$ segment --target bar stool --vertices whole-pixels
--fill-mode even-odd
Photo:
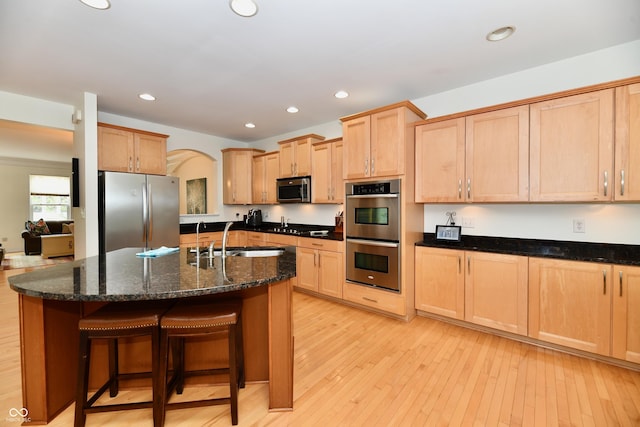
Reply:
[[[170,308],[169,303],[161,302],[118,302],[107,304],[79,321],[80,339],[78,373],[74,427],[81,427],[85,425],[86,415],[90,413],[145,408],[154,408],[154,425],[159,426],[157,417],[160,407],[159,360],[159,342],[160,334],[159,326],[161,315]],[[151,372],[129,373],[120,373],[118,365],[118,338],[141,336],[145,335],[151,336]],[[151,401],[92,406],[108,388],[112,398],[118,394],[119,383],[121,379],[141,378],[152,377],[153,400]],[[88,388],[90,364],[91,342],[96,339],[108,339],[109,379],[88,399]]]
[[[170,310],[164,314],[160,322],[160,384],[168,386],[162,388],[160,417],[159,426],[164,423],[166,410],[188,408],[211,405],[230,404],[232,424],[237,426],[238,420],[238,388],[244,388],[244,360],[242,330],[242,300],[231,300],[218,302],[189,304],[185,303],[179,303]],[[185,371],[184,362],[184,338],[216,334],[227,333],[229,362],[227,367],[222,368]],[[181,402],[167,403],[175,388],[177,394],[182,394],[185,377],[200,375],[212,375],[215,374],[229,374],[230,397]],[[173,361],[173,376],[167,385],[168,355],[171,346]]]

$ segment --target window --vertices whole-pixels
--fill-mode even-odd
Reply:
[[[70,178],[58,176],[30,175],[30,204],[31,220],[36,221],[41,218],[45,220],[61,220],[70,219],[71,206],[70,205]]]

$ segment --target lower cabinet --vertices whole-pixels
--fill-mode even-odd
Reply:
[[[614,275],[612,279],[614,283],[612,294],[613,301],[612,348],[612,356],[621,359],[640,364],[640,267],[620,266],[614,266]]]
[[[640,363],[640,299],[640,267],[585,262],[530,258],[529,277],[529,335],[534,338],[606,356],[610,356],[635,363]]]
[[[527,335],[527,296],[528,274],[528,257],[522,256],[477,252],[465,252],[465,320],[477,324],[521,335]]]
[[[416,247],[416,272],[415,309],[466,321],[488,327],[522,335],[527,335],[527,257],[512,255],[423,247]]]
[[[416,273],[415,282],[415,309],[452,318],[463,320],[465,315],[464,308],[464,273],[463,269],[464,251],[423,247],[416,247],[415,258]]]
[[[319,239],[299,238],[296,255],[297,287],[337,298],[342,298],[343,293],[344,271],[344,252],[342,249],[342,242],[336,241],[324,241]]]

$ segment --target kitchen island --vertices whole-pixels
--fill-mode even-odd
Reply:
[[[243,329],[245,345],[245,373],[247,382],[269,382],[269,410],[291,410],[293,405],[293,345],[291,299],[292,285],[290,279],[296,276],[295,248],[287,248],[283,255],[267,257],[197,257],[185,247],[174,253],[155,258],[136,258],[139,248],[128,248],[11,277],[9,281],[11,288],[19,293],[19,311],[23,402],[31,423],[47,423],[74,401],[77,374],[78,320],[108,302],[151,300],[215,299],[243,298]],[[120,372],[149,370],[150,340],[142,338],[121,340]],[[201,341],[192,344],[186,364],[196,368],[225,358],[225,347],[218,353],[202,349],[209,342]],[[90,384],[94,388],[105,380],[108,371],[106,345],[94,343]],[[141,380],[129,384],[124,383],[122,388],[139,386]]]

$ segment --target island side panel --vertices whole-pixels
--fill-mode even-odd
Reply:
[[[54,301],[31,297],[19,294],[19,303],[23,405],[28,410],[31,423],[38,424],[47,423],[74,401],[75,395],[78,339],[76,331],[80,313],[80,305],[74,302]]]
[[[280,411],[293,410],[293,374],[294,342],[292,326],[292,280],[279,282],[269,285],[269,411]]]

